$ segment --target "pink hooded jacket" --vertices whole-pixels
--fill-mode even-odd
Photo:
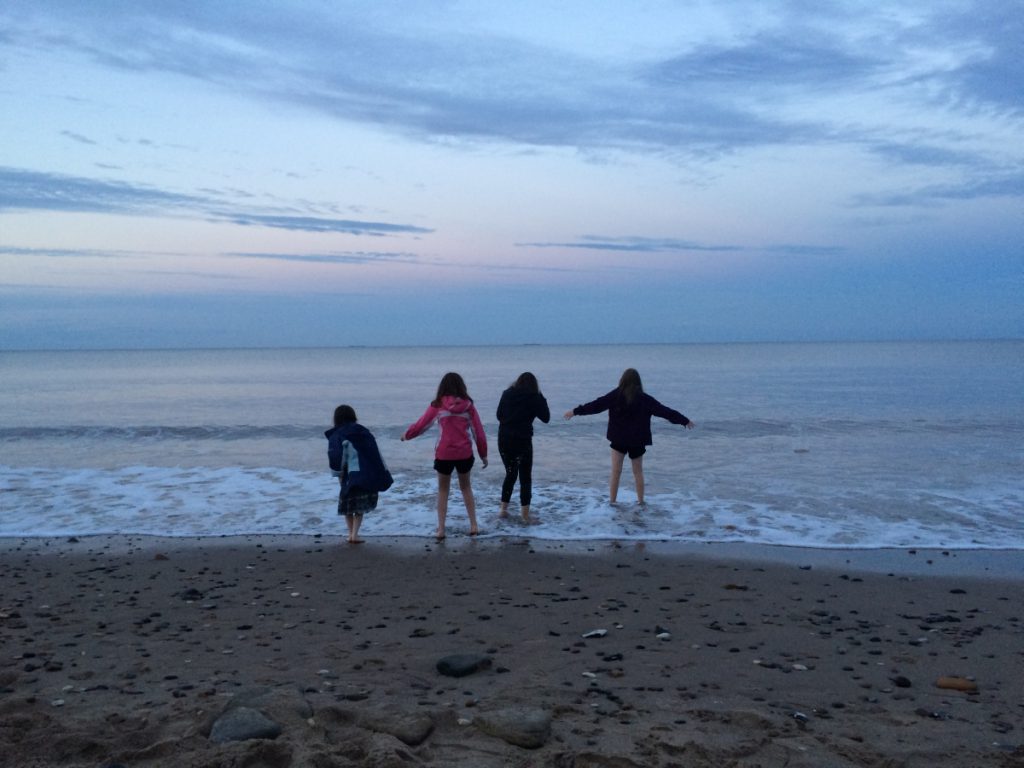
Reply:
[[[473,442],[470,435],[470,429],[475,439],[478,455],[484,460],[487,456],[486,436],[479,415],[472,401],[448,395],[441,399],[441,408],[430,405],[417,422],[410,426],[404,435],[404,439],[409,440],[425,432],[436,419],[439,423],[440,435],[435,448],[435,458],[446,460],[458,460],[473,457]]]

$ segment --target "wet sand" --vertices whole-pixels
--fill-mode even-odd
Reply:
[[[1007,766],[1024,766],[1024,612],[1020,606],[1024,559],[1019,553],[845,552],[788,551],[776,558],[758,549],[599,544],[561,545],[523,540],[368,540],[358,547],[327,538],[152,539],[138,536],[0,541],[0,766],[609,766]],[[439,671],[437,662],[454,656],[474,670],[458,678]]]

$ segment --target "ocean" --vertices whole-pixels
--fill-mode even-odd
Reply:
[[[1020,341],[963,342],[637,345],[123,351],[0,352],[0,537],[79,536],[106,532],[198,537],[256,533],[342,536],[346,525],[336,514],[337,482],[328,471],[325,438],[335,405],[348,402],[375,436],[396,481],[362,525],[363,536],[430,536],[435,528],[436,479],[431,466],[436,428],[416,440],[400,443],[399,436],[425,410],[446,370],[461,372],[480,411],[491,448],[490,467],[475,466],[472,476],[483,535],[558,540],[733,542],[827,548],[1024,549],[1024,342]],[[563,411],[611,390],[626,366],[639,369],[647,392],[697,422],[691,431],[654,419],[654,443],[644,458],[647,504],[637,505],[627,460],[617,506],[609,505],[606,415],[562,419]],[[495,411],[501,391],[526,369],[536,374],[552,409],[552,423],[535,425],[534,513],[541,521],[533,526],[495,519],[503,470],[497,452]],[[457,489],[449,506],[449,537],[469,530]]]

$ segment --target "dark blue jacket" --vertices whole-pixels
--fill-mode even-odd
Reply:
[[[505,390],[500,399],[496,414],[499,424],[498,439],[502,442],[524,442],[528,445],[533,434],[533,420],[538,419],[547,424],[550,419],[550,410],[545,397],[539,392],[535,393],[514,386]]]
[[[328,441],[328,458],[331,469],[342,477],[341,493],[346,496],[351,490],[358,489],[373,492],[386,491],[393,484],[393,478],[384,463],[372,433],[356,421],[326,430],[325,435]],[[346,458],[346,443],[348,447]]]
[[[632,403],[628,403],[617,388],[595,400],[575,407],[573,413],[579,415],[597,414],[606,410],[610,413],[606,436],[611,443],[628,448],[652,445],[651,417],[655,415],[672,423],[685,426],[690,420],[679,412],[665,406],[648,394],[642,393],[635,397]]]

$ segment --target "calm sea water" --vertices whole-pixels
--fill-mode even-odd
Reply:
[[[184,536],[253,533],[341,533],[345,524],[335,515],[337,486],[327,471],[325,439],[334,406],[347,401],[375,435],[397,481],[362,527],[365,535],[428,535],[433,531],[436,481],[431,466],[435,432],[403,444],[398,436],[423,412],[445,370],[462,372],[484,420],[494,463],[472,472],[481,518],[487,535],[524,535],[547,539],[613,539],[748,542],[806,546],[867,548],[897,546],[1024,549],[1024,341],[943,343],[573,346],[0,353],[0,536],[42,536],[120,532]],[[636,505],[627,461],[617,507],[607,503],[608,452],[603,415],[563,421],[562,411],[611,390],[627,365],[640,370],[646,390],[698,423],[691,432],[655,419],[654,444],[645,458],[648,504]],[[524,369],[536,373],[554,414],[551,425],[536,425],[534,509],[542,523],[528,528],[494,519],[502,471],[496,448],[495,408],[502,390]],[[448,513],[450,534],[468,529],[457,492]]]

